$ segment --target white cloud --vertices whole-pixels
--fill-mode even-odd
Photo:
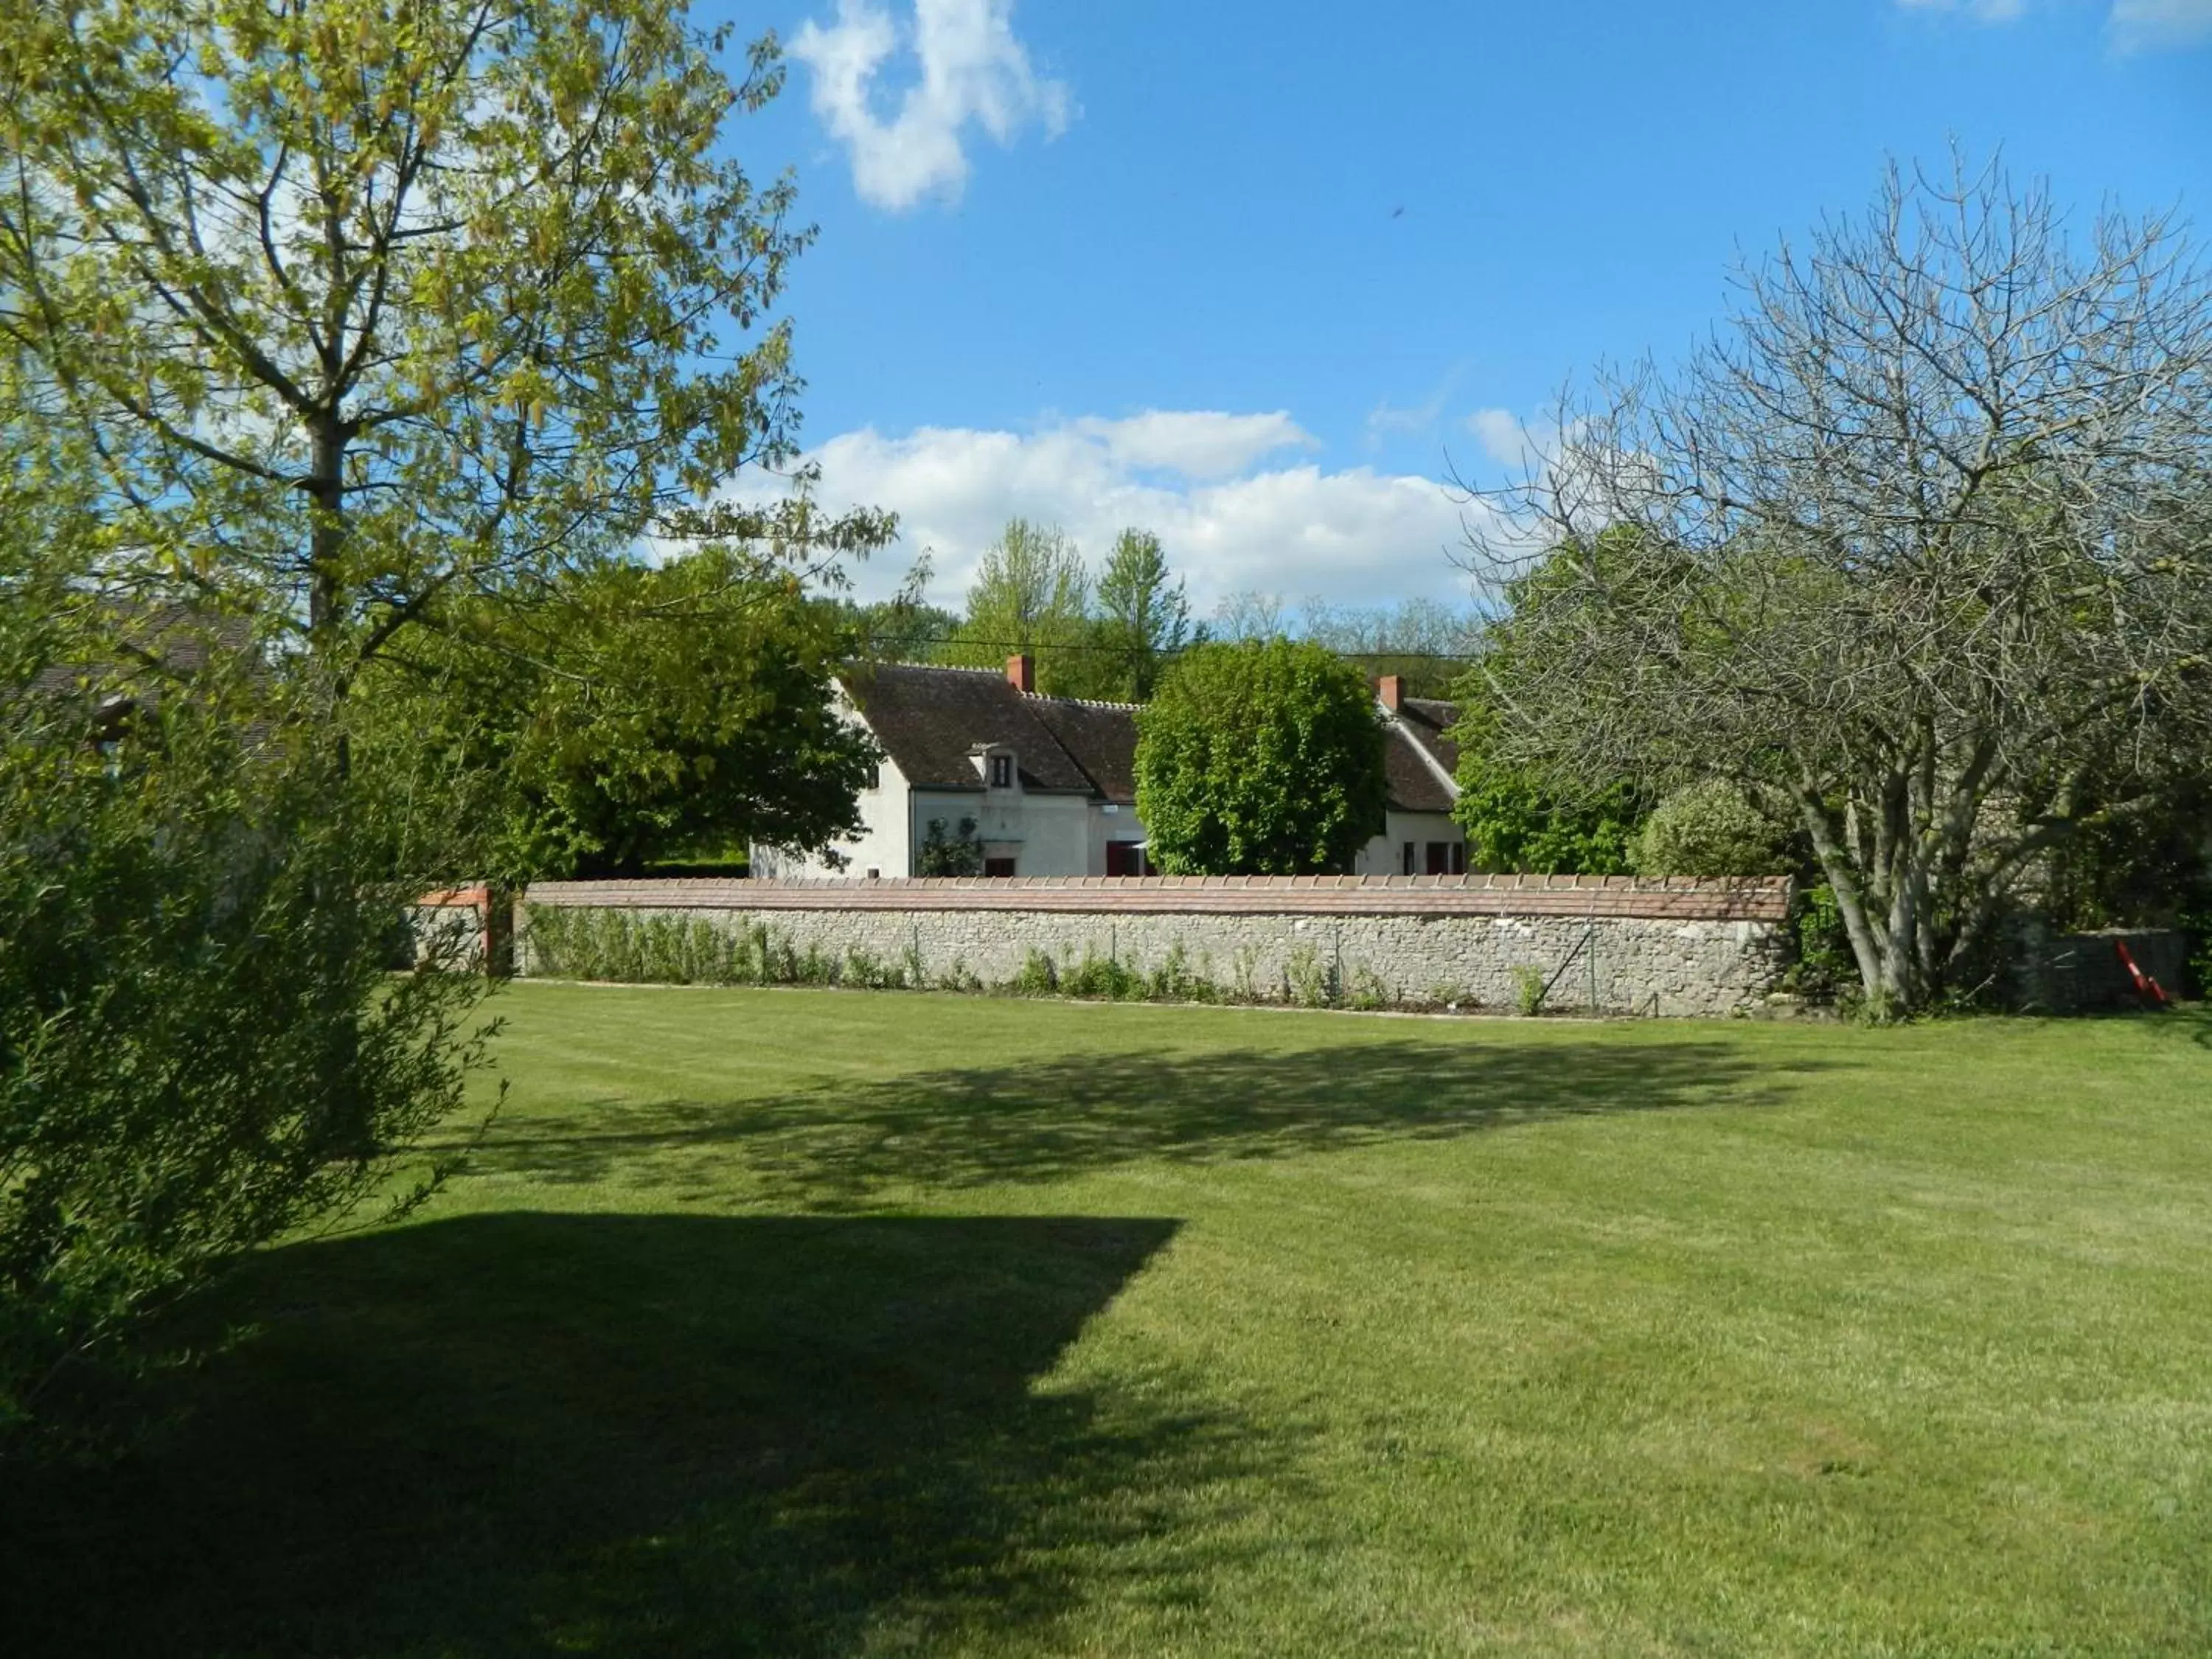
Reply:
[[[1441,387],[1426,400],[1418,405],[1404,406],[1393,404],[1386,399],[1376,404],[1366,415],[1366,444],[1370,450],[1379,448],[1389,437],[1419,436],[1432,432],[1441,419],[1449,389]]]
[[[1005,146],[1031,122],[1056,137],[1070,118],[1072,101],[1065,82],[1037,76],[1011,25],[1012,0],[913,0],[911,23],[902,28],[879,0],[838,0],[836,20],[826,26],[809,19],[791,40],[790,54],[812,71],[811,108],[850,155],[856,192],[872,205],[902,210],[932,195],[957,200],[969,171],[963,131],[973,122]],[[878,75],[904,44],[918,64],[918,77],[898,98],[895,114],[878,112]]]
[[[1386,398],[1378,401],[1365,417],[1365,447],[1370,450],[1378,450],[1392,439],[1427,437],[1437,432],[1449,404],[1466,374],[1468,365],[1461,362],[1444,374],[1425,398],[1415,404],[1398,404]]]
[[[2212,0],[2115,0],[2109,23],[2115,45],[2122,51],[2149,50],[2162,47],[2185,47],[2212,41]]]
[[[1478,410],[1466,419],[1466,428],[1477,440],[1486,454],[1500,466],[1516,471],[1524,468],[1528,461],[1540,451],[1521,419],[1507,410],[1492,408]]]
[[[1316,448],[1319,442],[1295,422],[1285,410],[1246,416],[1206,411],[1151,410],[1117,421],[1087,416],[1071,424],[1075,432],[1103,443],[1113,460],[1127,467],[1173,471],[1188,478],[1216,478],[1243,471],[1267,455],[1285,448]]]
[[[901,544],[861,574],[863,593],[888,592],[912,557],[927,550],[934,566],[933,599],[957,605],[982,552],[1012,516],[1060,525],[1096,564],[1121,527],[1141,526],[1159,533],[1200,615],[1229,593],[1255,590],[1364,606],[1417,596],[1463,602],[1469,585],[1449,556],[1462,546],[1461,507],[1438,480],[1360,467],[1330,471],[1314,463],[1261,466],[1282,450],[1316,444],[1286,414],[1236,415],[1206,411],[1153,411],[1126,420],[1072,419],[1030,433],[927,427],[896,437],[867,428],[831,438],[805,457],[821,469],[818,498],[827,506],[876,505],[902,515]],[[753,481],[739,494],[769,494],[767,481]]]

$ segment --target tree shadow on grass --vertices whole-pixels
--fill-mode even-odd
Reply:
[[[766,1200],[831,1210],[865,1207],[886,1187],[960,1188],[1054,1181],[1135,1162],[1241,1162],[1347,1150],[1390,1140],[1437,1140],[1519,1124],[1589,1115],[1776,1102],[1826,1064],[1796,1059],[1784,1065],[1723,1042],[1477,1044],[1399,1039],[1301,1050],[1248,1050],[1195,1055],[1112,1054],[1016,1059],[1000,1065],[929,1072],[781,1097],[597,1102],[568,1114],[518,1113],[467,1157],[465,1169],[560,1183],[617,1180],[700,1200],[728,1195],[734,1178]]]
[[[1078,1332],[1174,1234],[1170,1220],[1077,1218],[742,1218],[507,1213],[440,1222],[270,1252],[226,1289],[220,1315],[262,1320],[260,1330],[185,1383],[180,1415],[125,1464],[99,1471],[41,1471],[0,1492],[0,1598],[9,1654],[833,1654],[901,1632],[924,1646],[970,1626],[1046,1626],[1072,1609],[1079,1589],[1049,1563],[1076,1548],[1093,1568],[1174,1524],[1165,1506],[1271,1469],[1267,1447],[1243,1427],[1075,1391],[1033,1389]],[[1188,1565],[1190,1595],[1220,1564]],[[1176,1577],[1152,1545],[1146,1575]]]

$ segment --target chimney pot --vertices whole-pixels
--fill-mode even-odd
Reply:
[[[1384,708],[1394,714],[1401,709],[1403,701],[1402,678],[1396,675],[1385,675],[1378,679],[1378,697]]]
[[[1010,656],[1006,661],[1006,679],[1018,691],[1024,695],[1033,695],[1035,690],[1034,660],[1027,653]]]

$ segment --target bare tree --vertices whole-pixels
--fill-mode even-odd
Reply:
[[[1505,509],[1515,540],[1468,514],[1471,562],[1513,599],[1485,661],[1510,754],[1560,774],[1623,771],[1666,781],[1726,775],[1788,804],[1802,821],[1840,905],[1871,1008],[1902,1013],[1955,987],[2046,851],[2085,828],[2154,806],[2161,783],[2204,752],[2212,624],[2212,295],[2184,233],[2166,218],[2101,215],[2077,243],[2046,191],[1954,161],[1946,179],[1892,171],[1864,216],[1825,221],[1809,245],[1742,268],[1727,325],[1672,374],[1644,365],[1562,400],[1547,456],[1510,489],[1469,491],[1474,506]]]

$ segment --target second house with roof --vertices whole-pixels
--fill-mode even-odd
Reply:
[[[860,795],[860,835],[837,848],[842,866],[757,847],[754,872],[762,877],[869,878],[918,875],[932,836],[954,841],[971,824],[986,876],[1131,876],[1152,873],[1135,805],[1136,706],[1037,696],[1031,658],[1014,656],[1004,671],[887,664],[857,672],[836,684],[839,712],[870,730],[884,753],[876,783]],[[1452,873],[1465,870],[1463,835],[1450,818],[1455,751],[1444,734],[1457,715],[1450,704],[1401,697],[1395,678],[1384,678],[1378,696],[1388,729],[1389,816],[1356,863],[1354,873]]]

